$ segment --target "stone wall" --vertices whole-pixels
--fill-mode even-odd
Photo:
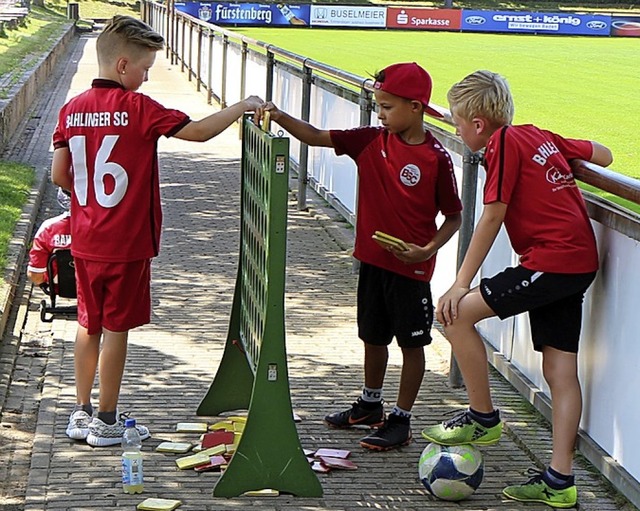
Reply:
[[[35,66],[24,74],[21,80],[10,90],[7,99],[0,100],[0,153],[5,149],[19,126],[27,114],[35,98],[46,82],[51,72],[57,65],[61,57],[65,55],[69,44],[75,36],[75,25],[70,24],[68,28],[48,52],[44,54]]]

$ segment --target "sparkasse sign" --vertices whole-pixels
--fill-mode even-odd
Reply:
[[[387,28],[395,28],[425,30],[460,30],[461,26],[461,10],[445,9],[409,8],[387,7]]]

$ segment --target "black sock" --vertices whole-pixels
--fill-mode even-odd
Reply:
[[[106,424],[108,425],[112,425],[116,423],[116,411],[107,412],[103,412],[99,411],[98,414],[98,418]]]
[[[81,410],[87,413],[88,415],[92,416],[93,414],[93,408],[91,404],[77,404],[75,407],[74,411],[78,411]]]
[[[499,410],[494,410],[490,413],[478,412],[469,407],[469,413],[474,420],[480,424],[485,427],[492,427],[498,425],[500,422]]]
[[[562,474],[550,467],[548,467],[543,474],[543,479],[546,484],[552,488],[558,490],[567,488],[575,484],[574,476]]]

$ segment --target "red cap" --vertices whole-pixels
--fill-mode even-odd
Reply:
[[[420,66],[416,62],[410,63],[401,63],[390,65],[383,70],[384,74],[384,82],[374,82],[374,89],[381,90],[406,99],[419,101],[424,107],[426,112],[434,117],[443,118],[442,114],[429,106],[429,102],[432,89],[432,81],[430,75]]]

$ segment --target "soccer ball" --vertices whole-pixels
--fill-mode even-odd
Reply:
[[[420,456],[418,467],[420,479],[428,491],[437,498],[450,501],[458,501],[469,497],[479,486],[483,478],[484,470],[483,458],[479,450],[471,445],[449,446],[444,446],[434,443],[429,443]]]

